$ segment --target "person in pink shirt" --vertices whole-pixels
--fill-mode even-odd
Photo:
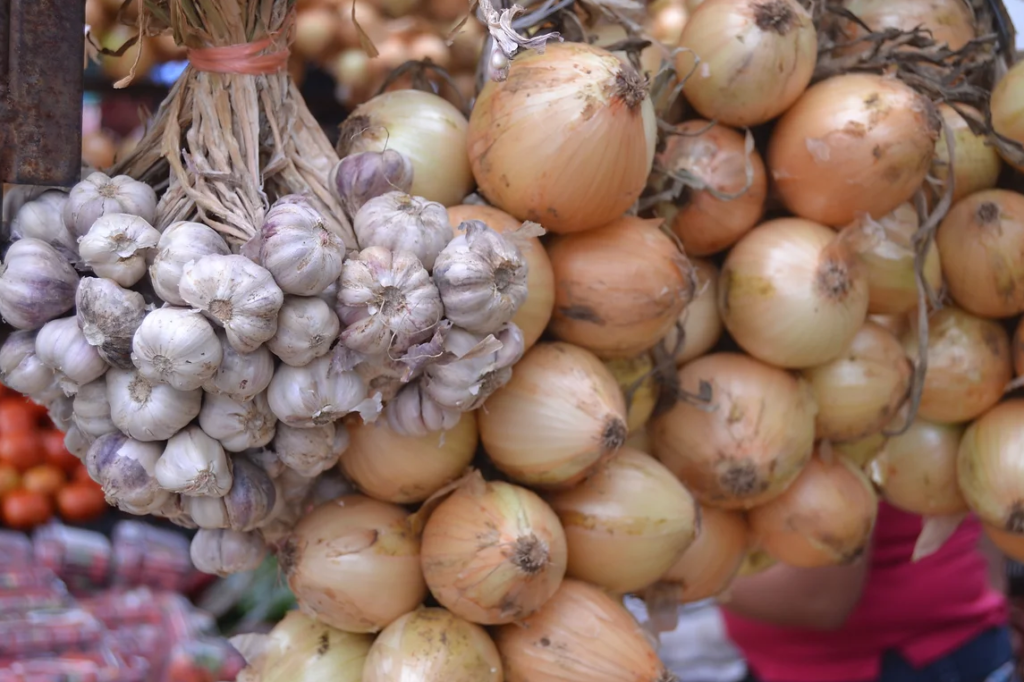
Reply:
[[[1003,558],[984,544],[981,524],[970,516],[938,552],[915,563],[910,558],[922,524],[921,518],[881,504],[872,544],[865,556],[849,566],[803,569],[780,565],[736,581],[722,609],[729,635],[748,661],[748,682],[1018,682],[1008,621]]]

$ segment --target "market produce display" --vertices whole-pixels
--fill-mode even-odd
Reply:
[[[0,380],[44,407],[108,502],[131,514],[159,516],[196,531],[189,551],[197,568],[222,576],[254,569],[272,553],[299,606],[269,633],[234,640],[249,664],[238,679],[669,682],[651,637],[674,624],[678,605],[725,594],[733,578],[781,562],[802,568],[848,563],[865,552],[881,499],[925,518],[915,557],[936,552],[968,512],[978,514],[1000,547],[1022,559],[1024,401],[1015,396],[1024,376],[1024,217],[1021,64],[1010,69],[999,52],[987,3],[950,0],[941,22],[914,0],[846,1],[841,12],[794,0],[535,3],[524,9],[414,1],[152,0],[130,9],[143,49],[172,40],[189,64],[137,141],[106,169],[88,168],[74,189],[13,193],[11,243],[0,267],[0,315],[14,330],[0,349]],[[333,146],[303,102],[292,76],[305,59],[332,66],[350,113]],[[639,625],[620,602],[625,593],[646,599],[651,622]]]

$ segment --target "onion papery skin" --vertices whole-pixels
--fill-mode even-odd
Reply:
[[[458,617],[441,608],[422,608],[400,617],[381,632],[369,650],[361,682],[422,682],[436,680],[440,682],[503,682],[502,664],[496,646],[483,628]]]
[[[702,381],[711,386],[711,404],[697,406],[681,401],[652,421],[651,428],[654,455],[673,472],[703,504],[731,509],[750,508],[776,498],[794,481],[810,457],[813,449],[816,402],[807,383],[783,370],[771,367],[747,356],[729,353],[718,353],[702,357],[684,366],[678,374],[681,389],[697,396]]]
[[[722,335],[723,325],[717,304],[719,275],[719,269],[710,261],[701,259],[691,259],[696,279],[696,293],[693,299],[682,312],[676,324],[666,335],[663,341],[665,349],[673,355],[677,367],[705,354],[715,347]]]
[[[566,537],[557,516],[541,498],[525,488],[500,481],[485,482],[476,474],[437,507],[429,517],[423,533],[422,570],[431,592],[440,604],[456,615],[477,624],[492,625],[516,622],[534,613],[555,594],[565,575],[567,563]]]
[[[504,664],[505,682],[564,682],[579,680],[589,682],[658,682],[671,679],[641,627],[623,605],[598,588],[577,580],[567,579],[545,607],[521,624],[506,625],[496,630],[494,637]]]
[[[532,347],[539,339],[550,321],[555,302],[554,273],[546,251],[537,237],[516,236],[515,241],[527,263],[527,299],[516,312],[512,320],[522,331],[526,350]],[[467,205],[452,206],[448,210],[449,220],[456,234],[461,223],[470,220],[480,220],[497,232],[508,235],[521,227],[522,223],[503,211],[489,206]]]
[[[528,485],[544,488],[570,487],[586,477],[605,459],[613,455],[628,436],[625,401],[615,378],[595,355],[568,343],[538,343],[517,363],[510,382],[492,394],[477,416],[481,440],[488,455],[497,467],[512,479]]]
[[[615,377],[628,405],[627,418],[627,427],[630,435],[642,430],[646,425],[654,410],[659,397],[659,388],[654,375],[654,364],[650,354],[643,354],[632,358],[604,361],[605,365]]]
[[[442,487],[458,478],[472,462],[478,442],[478,432],[475,413],[464,413],[451,429],[418,437],[402,436],[391,429],[383,419],[369,424],[355,419],[348,424],[349,446],[343,453],[340,463],[345,474],[366,495],[387,502],[406,504],[422,502]]]
[[[320,682],[327,679],[337,682],[361,682],[365,661],[373,640],[369,635],[344,632],[317,621],[299,611],[289,611],[274,628],[269,635],[266,647],[252,666],[257,671],[259,682]]]
[[[794,0],[718,0],[703,3],[690,15],[678,45],[693,51],[680,53],[676,58],[676,69],[682,77],[694,68],[696,55],[701,61],[685,84],[684,96],[702,117],[736,127],[753,126],[769,121],[788,109],[800,96],[810,83],[817,57],[817,35],[810,14]]]
[[[953,306],[947,306],[929,316],[928,363],[918,415],[922,419],[943,423],[967,422],[981,415],[999,401],[1006,385],[1012,379],[1012,368],[1009,335],[999,323],[973,315]],[[916,361],[918,354],[918,331],[915,316],[910,316],[911,327],[902,339],[908,357]]]
[[[652,584],[671,567],[696,537],[699,520],[699,510],[692,496],[667,468],[650,456],[624,447],[618,454],[589,479],[570,490],[547,496],[548,501],[561,520],[568,544],[568,576],[592,583],[618,594],[633,592]]]
[[[912,368],[900,342],[891,332],[871,322],[866,322],[840,356],[826,364],[801,372],[814,392],[818,407],[816,422],[816,438],[838,441],[856,440],[878,432],[890,421],[907,396],[912,374]]]
[[[744,577],[761,573],[778,564],[778,560],[763,550],[753,546],[748,552],[736,577]]]
[[[820,224],[797,218],[783,218],[764,223],[747,234],[729,253],[723,265],[718,285],[718,309],[726,328],[741,347],[756,358],[773,365],[789,368],[813,367],[834,359],[846,348],[865,321],[869,297],[868,282],[851,241]]]
[[[969,312],[986,317],[1009,317],[1024,311],[1024,195],[1001,189],[990,189],[975,193],[958,202],[943,219],[935,235],[949,292],[956,302]]]
[[[948,45],[952,50],[958,50],[975,37],[974,18],[968,4],[960,0],[843,0],[841,6],[855,15],[873,31],[879,32],[892,27],[906,32],[918,27],[927,29],[936,43]],[[865,36],[867,32],[856,23],[845,19],[835,21],[849,41]],[[870,50],[870,42],[862,42],[842,49],[843,55]]]
[[[988,143],[985,136],[977,135],[972,131],[967,122],[957,111],[947,104],[939,104],[938,109],[946,124],[953,133],[955,160],[952,197],[954,203],[965,197],[978,191],[995,187],[998,181],[1002,164],[997,150]],[[930,175],[944,183],[934,191],[940,197],[949,176],[948,150],[944,129],[938,140],[931,168]],[[968,105],[957,105],[967,111],[974,113],[979,121],[984,119],[981,113]],[[958,5],[967,6],[960,0],[951,0]]]
[[[831,443],[833,453],[846,458],[860,468],[865,469],[882,450],[888,439],[884,432],[878,432],[860,439],[843,442]]]
[[[664,150],[655,158],[657,166],[671,171],[689,173],[719,193],[739,196],[729,199],[720,199],[703,189],[687,188],[676,202],[660,202],[656,208],[657,213],[666,219],[671,229],[680,239],[688,256],[706,256],[719,252],[731,246],[758,223],[763,215],[767,193],[767,176],[763,160],[755,149],[746,154],[744,136],[733,129],[704,120],[688,120],[675,127],[678,134],[668,134]],[[752,169],[751,182],[747,182],[747,161]],[[658,189],[672,182],[667,177]]]
[[[1016,328],[1013,339],[1013,347],[1012,351],[1014,368],[1016,376],[1024,376],[1024,319],[1023,317]]]
[[[1010,532],[997,528],[987,524],[983,524],[985,534],[994,545],[1005,555],[1014,560],[1019,562],[1024,561],[1024,535]]]
[[[815,456],[806,466],[798,479],[778,498],[749,512],[748,517],[754,542],[778,560],[792,566],[807,568],[850,563],[862,555],[869,543],[877,514],[878,500],[870,482],[860,469],[843,457],[834,458],[829,464]]]
[[[960,489],[969,507],[983,522],[999,529],[1018,534],[1024,534],[1024,457],[1020,457],[1024,449],[1024,400],[1016,399],[1000,403],[979,418],[967,428],[960,442],[957,460],[957,475]]]
[[[624,216],[603,227],[578,234],[560,236],[547,246],[555,277],[555,306],[550,326],[551,332],[561,340],[586,348],[603,358],[629,358],[650,349],[667,334],[694,294],[690,264],[671,239],[659,230],[660,221]]]
[[[479,188],[490,202],[519,219],[537,222],[553,232],[573,232],[594,228],[625,212],[641,196],[654,158],[647,131],[654,112],[640,76],[620,59],[603,49],[578,43],[552,43],[541,53],[526,50],[512,61],[507,81],[488,81],[478,96],[470,118],[468,153]]]
[[[967,505],[958,487],[956,467],[958,448],[965,429],[961,426],[938,424],[918,419],[902,434],[890,437],[870,467],[871,477],[881,489],[883,498],[890,504],[909,513],[924,516],[950,515],[967,512]]]
[[[420,541],[409,525],[406,512],[400,507],[359,495],[347,495],[321,505],[300,520],[278,558],[301,610],[308,615],[346,632],[365,633],[377,632],[421,603],[426,595],[426,586],[420,570]]]
[[[767,157],[769,171],[779,194],[788,209],[799,216],[832,226],[846,226],[864,212],[879,219],[911,198],[928,174],[939,130],[938,117],[929,101],[896,79],[868,74],[848,74],[833,77],[811,86],[779,120],[770,139]]]
[[[991,93],[990,108],[994,131],[1000,135],[1024,146],[1024,62],[1018,61],[996,84]],[[1019,171],[1024,172],[1024,153],[1019,150],[1011,151],[999,149],[1003,159]]]

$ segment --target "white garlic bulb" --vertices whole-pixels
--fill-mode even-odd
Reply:
[[[84,180],[73,187],[63,208],[63,217],[66,227],[79,237],[86,235],[96,220],[103,216],[113,214],[127,214],[137,216],[151,224],[155,221],[157,201],[156,193],[150,186],[123,175],[111,178],[101,172],[93,172]]]
[[[83,433],[76,424],[72,424],[65,434],[64,443],[65,448],[73,455],[83,461],[91,445],[96,439]]]
[[[81,260],[98,275],[113,280],[122,286],[129,287],[135,284],[146,274],[148,253],[158,245],[161,234],[146,221],[138,216],[123,214],[104,215],[94,222],[87,234],[79,239],[78,249]]]
[[[334,280],[329,286],[316,296],[326,302],[333,309],[337,301],[337,294],[339,286],[339,280]]]
[[[179,293],[179,286],[184,265],[208,255],[229,255],[231,251],[226,241],[212,228],[197,222],[182,221],[173,223],[162,233],[157,245],[157,252],[149,269],[150,279],[155,292],[164,302],[183,307],[186,303]]]
[[[215,530],[201,529],[191,538],[190,555],[193,565],[202,572],[224,577],[229,575],[257,569],[266,557],[268,552],[265,543],[258,532],[242,533],[225,529]]]
[[[417,380],[403,388],[392,401],[387,404],[386,412],[387,421],[392,430],[401,435],[413,437],[421,437],[431,433],[449,430],[455,426],[461,417],[460,410],[442,406],[425,393],[421,380]]]
[[[286,471],[287,467],[280,459],[275,450],[263,447],[245,450],[242,454],[265,471],[272,478],[276,478],[280,476]]]
[[[12,241],[28,238],[38,239],[47,243],[51,246],[70,262],[75,263],[78,259],[78,248],[77,237],[65,226],[62,215],[63,207],[67,200],[67,194],[59,190],[47,190],[35,199],[23,204],[12,221],[10,227]]]
[[[331,423],[351,412],[359,411],[365,420],[372,420],[381,410],[380,395],[367,398],[366,389],[360,377],[353,372],[333,368],[330,357],[324,356],[303,367],[282,366],[277,369],[268,389],[268,398],[271,409],[281,422],[287,425],[300,428],[310,428]]]
[[[79,387],[101,377],[107,370],[109,366],[93,346],[89,344],[79,325],[76,317],[66,317],[48,322],[38,332],[36,338],[36,354],[43,363],[52,369],[66,395],[73,395]]]
[[[304,297],[287,295],[278,315],[277,332],[266,344],[269,349],[287,365],[302,366],[329,352],[340,331],[340,322],[332,307],[317,297]]]
[[[268,348],[263,345],[251,353],[240,353],[229,343],[223,330],[217,330],[217,334],[222,350],[222,360],[216,373],[203,384],[203,390],[210,394],[227,396],[238,402],[246,402],[267,389],[274,374],[274,359]]]
[[[230,452],[241,452],[249,449],[265,446],[274,438],[277,419],[270,409],[266,394],[262,392],[247,402],[240,402],[224,395],[206,395],[199,416],[199,424],[208,435],[219,440],[225,449]]]
[[[146,316],[147,304],[140,293],[122,287],[110,279],[86,277],[80,281],[76,295],[76,313],[79,325],[86,339],[110,365],[123,369],[133,368],[131,357],[133,339],[136,331]]]
[[[202,311],[225,329],[228,340],[235,349],[244,353],[252,352],[272,337],[277,332],[277,316],[283,302],[284,295],[269,272],[242,255],[209,255],[184,265],[179,291],[186,303]]]
[[[80,387],[73,401],[73,422],[85,437],[94,439],[107,434],[117,432],[118,428],[114,423],[111,416],[111,410],[107,395],[107,382],[105,378],[101,378]]]
[[[183,499],[183,508],[201,529],[229,529],[243,532],[256,529],[268,519],[277,501],[277,489],[272,479],[259,467],[242,456],[233,460],[232,486],[226,495],[219,497],[187,497]]]
[[[106,375],[108,400],[110,405],[112,420],[123,433],[135,439],[148,442],[166,440],[183,428],[199,414],[202,400],[202,390],[180,391],[166,384],[149,382],[136,370],[123,370],[111,368]]]
[[[50,245],[37,239],[26,238],[15,242],[9,247],[0,266],[0,314],[6,322],[16,329],[37,329],[47,322],[60,316],[73,307],[79,279],[78,275],[68,261]]]
[[[141,375],[149,381],[165,383],[178,390],[185,391],[198,389],[209,379],[215,375],[222,359],[222,347],[212,326],[198,311],[183,308],[165,307],[153,311],[145,317],[135,333],[133,340],[132,360]]]
[[[47,411],[47,415],[57,430],[63,432],[67,432],[73,425],[73,399],[65,395],[61,394],[51,398],[43,399],[38,399],[32,397],[34,401],[46,407]]]
[[[251,253],[273,276],[279,287],[286,293],[303,296],[314,296],[320,293],[340,276],[345,255],[345,246],[341,236],[335,233],[312,205],[300,195],[288,195],[279,199],[266,214],[265,222],[255,241],[246,248],[259,253]]]
[[[353,228],[361,247],[377,246],[393,251],[412,252],[427,270],[431,270],[438,255],[451,240],[453,235],[446,208],[441,204],[402,192],[389,192],[364,203],[355,216],[353,222]]]
[[[14,331],[4,342],[0,349],[0,381],[5,386],[20,393],[28,395],[41,393],[55,383],[54,371],[37,356],[35,348],[36,332],[28,331]]]
[[[85,463],[90,475],[102,488],[108,502],[133,513],[151,513],[165,505],[171,494],[161,488],[155,477],[155,468],[164,450],[163,443],[143,442],[131,439],[120,433],[110,433],[96,439],[90,447],[85,458]]]
[[[155,477],[163,489],[189,496],[199,496],[220,497],[226,495],[232,486],[233,478],[232,469],[224,450],[219,442],[205,433],[200,427],[192,425],[182,430],[168,439],[163,453],[155,467]]]
[[[422,383],[425,393],[440,405],[465,412],[479,408],[494,391],[503,386],[511,379],[513,365],[523,356],[525,346],[522,331],[513,323],[508,323],[494,335],[482,336],[454,326],[445,337],[445,356],[424,368]]]
[[[528,265],[517,246],[481,221],[471,220],[459,225],[462,232],[447,245],[438,257],[433,270],[434,279],[444,305],[445,316],[458,326],[475,333],[488,333],[496,330],[511,319],[526,299]]]
[[[369,247],[344,263],[338,297],[339,315],[347,326],[341,335],[342,342],[348,347],[363,354],[378,355],[388,352],[399,353],[429,337],[444,315],[438,291],[424,267],[413,254],[406,252],[394,252],[382,247]]]
[[[279,426],[272,447],[283,464],[303,477],[312,478],[336,465],[341,455],[348,445],[348,432],[341,422],[328,424],[313,428],[295,428],[284,425]]]
[[[350,154],[341,159],[332,169],[328,177],[328,185],[339,198],[346,213],[351,218],[369,200],[391,191],[410,192],[415,172],[410,161],[404,154],[393,149],[386,149],[381,152],[369,151]]]

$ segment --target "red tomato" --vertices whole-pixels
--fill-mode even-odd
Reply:
[[[27,430],[5,431],[0,428],[0,462],[4,462],[13,466],[21,472],[43,462],[43,452],[40,446],[39,433],[33,430]]]
[[[101,517],[108,509],[104,494],[98,484],[90,481],[74,481],[59,490],[57,494],[57,504],[59,512],[64,519],[71,522],[88,522]]]
[[[24,397],[19,396],[0,400],[0,434],[21,431],[33,430],[38,429],[39,415],[34,404]]]
[[[10,492],[5,496],[0,506],[4,523],[11,528],[21,530],[27,530],[46,522],[52,516],[53,507],[49,497],[40,493],[22,489],[18,489]]]
[[[25,471],[22,477],[22,485],[25,489],[41,493],[48,496],[53,496],[59,491],[66,481],[66,476],[63,470],[53,464],[40,464]]]
[[[74,470],[72,478],[77,481],[80,480],[90,482],[94,482],[85,464],[80,461],[78,465]]]
[[[64,444],[64,433],[53,428],[40,433],[40,440],[46,462],[55,465],[68,474],[73,474],[81,462],[77,457],[68,451]]]
[[[8,464],[0,464],[0,498],[6,493],[19,487],[20,483],[20,476],[18,471],[12,466]]]

